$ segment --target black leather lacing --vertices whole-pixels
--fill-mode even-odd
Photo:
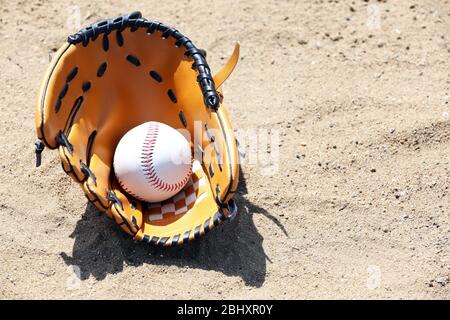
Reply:
[[[180,110],[179,115],[180,120],[185,128],[186,126],[187,128],[187,121],[182,110],[181,112]]]
[[[80,160],[81,172],[87,176],[93,181],[95,187],[96,186],[97,186],[96,178],[94,174],[90,169],[87,164],[86,164]]]
[[[36,167],[38,167],[41,165],[42,159],[42,153],[45,147],[45,144],[40,140],[38,140],[35,144],[36,163]]]
[[[172,37],[176,39],[175,46],[183,46],[186,50],[185,55],[194,59],[194,67],[198,72],[197,80],[201,88],[205,105],[210,108],[215,110],[219,107],[220,99],[215,87],[214,81],[209,67],[206,61],[204,50],[199,49],[192,43],[190,39],[185,36],[175,29],[158,22],[150,21],[142,17],[141,12],[134,12],[130,14],[118,17],[114,19],[103,20],[93,24],[68,37],[68,42],[72,44],[82,43],[86,47],[90,40],[94,40],[101,34],[108,34],[116,29],[118,38],[122,37],[120,32],[129,27],[133,32],[139,28],[146,28],[148,33],[152,34],[155,30],[162,32],[162,37],[167,38]]]
[[[107,197],[106,195],[107,200],[108,200],[120,206],[121,210],[125,210],[124,209],[122,201],[118,198],[114,191],[110,190],[106,190],[107,192]]]
[[[68,150],[70,154],[73,154],[74,149],[72,145],[69,141],[66,135],[61,131],[60,131],[56,138],[58,145],[64,145]]]
[[[103,76],[105,72],[107,67],[107,63],[105,62],[103,62],[98,69],[97,73],[97,77],[101,77]]]

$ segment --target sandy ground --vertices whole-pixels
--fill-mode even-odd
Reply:
[[[267,1],[249,0],[231,4],[227,1],[106,1],[96,2],[83,0],[70,2],[33,0],[21,1],[0,0],[0,116],[0,215],[0,298],[119,298],[205,298],[209,299],[244,298],[429,298],[450,299],[450,124],[449,120],[450,68],[450,1],[337,1]],[[48,58],[76,28],[76,21],[70,13],[80,11],[82,26],[100,19],[140,9],[146,17],[175,26],[208,52],[208,58],[213,70],[218,70],[232,50],[235,41],[241,41],[242,55],[237,70],[224,86],[225,98],[234,126],[241,130],[271,127],[278,134],[279,160],[278,173],[267,177],[261,165],[244,162],[237,201],[240,208],[239,218],[216,229],[205,238],[182,248],[158,249],[135,243],[116,226],[87,204],[81,191],[62,170],[55,152],[45,151],[41,168],[34,168],[34,110],[39,84],[48,63]],[[73,272],[80,269],[80,279]]]

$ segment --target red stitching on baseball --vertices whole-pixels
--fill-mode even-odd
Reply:
[[[142,201],[144,201],[146,200],[142,198],[134,193],[125,186],[120,179],[121,178],[116,179],[118,180],[119,184],[122,188],[125,191],[132,196]]]
[[[154,167],[153,160],[153,150],[158,136],[159,130],[158,125],[153,123],[149,123],[146,136],[144,140],[142,149],[141,158],[141,164],[146,178],[155,188],[159,190],[168,192],[176,190],[185,185],[192,173],[192,167],[189,171],[185,177],[180,181],[176,183],[171,184],[164,181],[158,176]]]

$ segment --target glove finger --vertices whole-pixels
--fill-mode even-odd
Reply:
[[[112,179],[111,191],[109,195],[112,202],[109,212],[115,221],[123,230],[129,234],[134,238],[140,238],[141,229],[143,220],[142,217],[142,202],[133,198],[129,195],[123,192],[116,180],[117,179]]]
[[[80,163],[81,164],[83,173],[85,173],[86,178],[83,184],[83,189],[90,201],[91,201],[102,211],[107,213],[111,206],[111,201],[109,198],[109,192],[111,189],[111,183],[110,183],[112,172],[111,173],[112,159],[114,150],[105,146],[105,140],[109,139],[101,131],[93,130],[87,139],[85,145],[85,156]]]
[[[42,83],[37,105],[36,114],[36,125],[39,138],[50,148],[55,149],[59,144],[58,139],[60,132],[64,132],[69,124],[73,116],[73,112],[89,85],[81,75],[81,71],[78,58],[76,54],[72,54],[76,49],[75,47],[65,43],[58,51],[53,59]]]
[[[116,180],[112,169],[112,165],[114,149],[109,146],[110,140],[110,136],[101,131],[93,131],[87,140],[86,152],[82,155],[86,157],[86,165],[82,169],[86,175],[86,179],[83,184],[83,189],[90,201],[122,227],[130,235],[134,236],[140,228],[142,221],[141,204],[130,196],[123,192]]]

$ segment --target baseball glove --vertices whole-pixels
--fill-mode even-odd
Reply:
[[[154,244],[167,246],[181,244],[198,238],[220,223],[235,216],[237,208],[232,199],[237,187],[239,170],[237,147],[233,131],[222,102],[223,98],[220,87],[232,72],[239,58],[239,43],[226,65],[213,77],[205,58],[205,51],[197,48],[188,38],[175,29],[162,24],[143,19],[139,11],[113,19],[97,22],[69,37],[53,58],[42,83],[37,103],[36,116],[36,127],[39,140],[36,144],[37,166],[41,164],[41,153],[45,146],[51,149],[58,149],[64,171],[80,184],[89,201],[110,217],[135,239]],[[160,203],[146,203],[135,198],[122,189],[115,177],[112,162],[115,149],[121,137],[132,128],[147,121],[158,121],[169,125],[174,128],[183,128],[189,131],[193,156],[193,174],[185,188],[173,197]]]

